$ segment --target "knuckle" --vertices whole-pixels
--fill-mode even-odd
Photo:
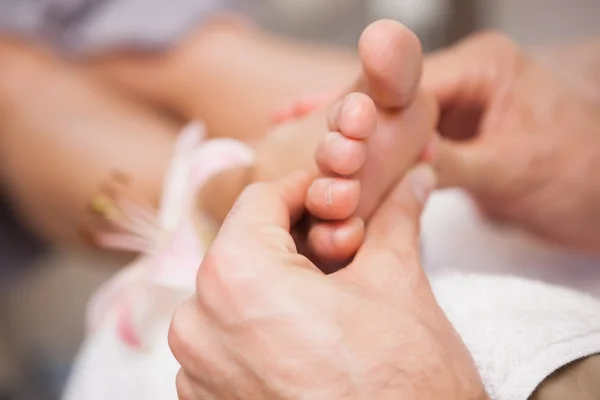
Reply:
[[[176,380],[176,387],[177,395],[179,400],[194,400],[193,391],[191,385],[188,378],[185,373],[181,368],[177,373]]]
[[[206,324],[199,315],[199,311],[192,299],[190,299],[179,308],[174,314],[168,329],[167,336],[167,342],[172,354],[182,368],[189,372],[193,372],[192,377],[196,378],[202,375],[207,370],[207,366],[211,365],[213,354],[212,353],[215,343],[211,340],[210,331],[206,329]]]
[[[186,354],[188,354],[192,344],[188,336],[189,329],[187,321],[183,311],[185,305],[178,310],[177,310],[172,318],[169,326],[167,338],[168,340],[168,344],[175,358],[181,363],[180,358]]]
[[[217,287],[225,293],[232,291],[236,291],[255,282],[257,273],[255,268],[247,268],[245,264],[250,262],[249,254],[241,254],[241,252],[248,253],[230,241],[219,241],[217,240],[206,255],[198,274],[197,288]],[[200,288],[198,291],[203,292]]]

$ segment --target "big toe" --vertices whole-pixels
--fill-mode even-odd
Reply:
[[[364,31],[359,41],[359,53],[363,68],[363,73],[357,85],[358,89],[367,92],[379,107],[388,108],[402,108],[411,102],[417,90],[422,71],[422,50],[420,42],[417,36],[402,24],[391,20],[380,20],[369,25]]]

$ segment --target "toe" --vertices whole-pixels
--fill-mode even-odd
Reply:
[[[306,208],[316,218],[329,221],[334,220],[341,220],[349,218],[357,209],[360,198],[360,182],[356,180],[337,178],[319,178],[312,183],[309,189],[306,201]]]
[[[359,82],[359,89],[369,93],[377,105],[386,108],[397,108],[404,107],[412,100],[420,79],[422,67],[422,50],[420,42],[416,35],[400,23],[389,20],[382,20],[374,23],[365,29],[359,41],[359,52],[363,68],[363,76]]]
[[[364,222],[359,218],[355,217],[347,220],[334,222],[324,222],[318,223],[312,226],[308,236],[308,244],[311,250],[319,259],[331,261],[345,261],[354,256],[358,250],[364,238]]]
[[[345,96],[342,101],[334,105],[330,110],[328,121],[329,129],[333,131],[339,131],[345,136],[355,139],[365,139],[372,135],[375,131],[377,122],[377,110],[374,102],[369,96],[363,93],[355,92],[357,93],[351,93]]]
[[[329,125],[333,131],[326,134],[318,146],[315,156],[317,164],[322,173],[347,176],[357,173],[365,162],[367,151],[367,145],[364,140],[373,135],[377,125],[377,117],[375,105],[367,95],[362,93],[354,93],[347,95],[342,101],[330,108]]]
[[[323,138],[316,151],[315,156],[316,162],[319,169],[324,175],[334,175],[349,176],[358,172],[365,162],[367,154],[367,145],[365,141],[352,139],[346,137],[339,132],[329,132]]]

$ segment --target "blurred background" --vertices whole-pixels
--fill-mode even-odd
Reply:
[[[83,318],[86,301],[94,289],[116,271],[119,263],[94,255],[51,248],[42,244],[20,224],[8,204],[1,202],[0,207],[0,400],[46,400],[57,399],[83,335]],[[474,30],[486,28],[497,28],[508,33],[525,46],[561,41],[599,33],[600,0],[574,0],[569,2],[557,0],[239,0],[224,2],[225,6],[245,13],[269,30],[301,39],[354,47],[360,33],[368,22],[382,18],[393,18],[405,23],[421,37],[427,51],[448,45]],[[163,1],[160,7],[146,7],[153,1],[114,0],[110,1],[44,0],[0,0],[0,29],[32,35],[51,32],[57,41],[69,48],[84,51],[88,48],[101,46],[128,29],[160,29],[163,23],[168,29],[171,12],[175,21],[190,23],[187,19],[197,17],[187,11],[192,3],[205,4],[207,12],[217,2],[208,0],[180,1]],[[94,6],[94,19],[83,27],[64,29],[60,24]],[[132,16],[141,8],[145,12],[142,24],[131,27]],[[42,31],[39,22],[48,20],[48,10],[53,11],[51,23],[44,22]],[[151,15],[151,9],[160,10]]]

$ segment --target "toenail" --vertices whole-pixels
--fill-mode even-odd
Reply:
[[[337,162],[341,159],[350,151],[349,147],[349,143],[347,139],[341,133],[337,132],[330,132],[326,134],[327,147],[330,159],[334,162]]]
[[[332,205],[333,201],[333,196],[334,184],[329,184],[325,193],[325,205],[329,206]]]
[[[354,181],[344,180],[337,180],[328,185],[325,194],[325,205],[329,206],[333,205],[335,198],[340,197],[347,196],[354,188],[356,184]]]

